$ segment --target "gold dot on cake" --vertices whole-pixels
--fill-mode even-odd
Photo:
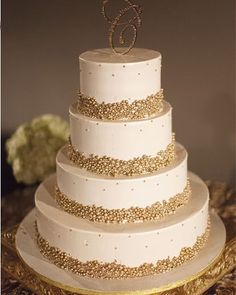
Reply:
[[[116,185],[119,185],[118,181],[117,183],[116,181]]]
[[[101,234],[97,235],[100,237],[101,237]]]
[[[72,229],[69,229],[70,232],[72,232]]]
[[[88,180],[86,177],[85,181],[87,182]]]
[[[99,123],[96,123],[96,125],[99,125]]]
[[[103,187],[103,191],[106,191],[105,187],[104,189]]]
[[[100,67],[101,67],[101,64],[97,65]]]
[[[148,248],[148,245],[145,245],[145,248]]]
[[[125,128],[127,125],[128,124],[124,124]]]
[[[116,74],[112,74],[112,77],[116,76],[114,75]]]
[[[146,63],[147,66],[149,66],[149,63]]]
[[[123,69],[124,68],[127,66],[123,65]]]
[[[113,248],[116,250],[119,248],[115,247]]]
[[[138,75],[141,75],[139,72]]]
[[[88,246],[88,241],[84,241],[84,245],[87,246]]]
[[[158,186],[159,186],[159,183],[155,184]]]
[[[140,133],[141,132],[144,130],[140,129]]]
[[[58,238],[60,238],[60,235],[58,235]]]
[[[194,226],[195,231],[196,230],[196,226]]]
[[[157,232],[157,235],[159,235],[159,232]]]
[[[128,238],[131,238],[131,235],[128,235]]]
[[[146,181],[147,180],[143,180],[144,184]]]
[[[131,188],[131,191],[134,191],[134,188]]]
[[[87,73],[90,75],[93,73],[91,72]]]
[[[172,242],[173,242],[173,239],[169,240]]]
[[[182,222],[181,226],[183,227],[184,225]]]
[[[87,132],[88,130],[86,127],[85,131]]]
[[[153,123],[153,120],[149,121],[152,123]]]
[[[157,72],[157,69],[155,69],[155,72]]]

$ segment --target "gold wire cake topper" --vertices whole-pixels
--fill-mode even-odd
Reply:
[[[102,13],[104,17],[108,22],[111,25],[109,31],[109,44],[112,49],[114,53],[123,55],[128,53],[133,47],[136,41],[137,37],[137,30],[139,26],[140,28],[141,22],[141,18],[140,16],[142,11],[140,6],[132,3],[130,0],[124,0],[128,5],[127,7],[120,9],[117,15],[114,19],[108,16],[106,6],[107,8],[107,5],[110,0],[103,0],[102,5]],[[115,33],[118,27],[121,27],[119,26],[123,26],[118,37],[120,46],[124,46],[126,44],[126,40],[125,35],[126,34],[128,29],[131,29],[133,34],[131,42],[128,47],[124,47],[124,50],[118,50],[115,45]],[[131,11],[134,15],[134,16],[127,20],[122,20],[126,14],[130,12]]]

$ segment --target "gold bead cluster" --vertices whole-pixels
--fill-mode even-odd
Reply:
[[[100,262],[96,260],[84,262],[82,262],[56,247],[50,245],[48,241],[42,237],[38,231],[36,223],[36,240],[41,253],[45,257],[57,266],[65,270],[71,271],[74,274],[86,277],[102,279],[123,279],[147,276],[164,273],[182,265],[186,262],[194,258],[205,245],[209,236],[210,228],[210,222],[209,220],[207,228],[204,234],[198,237],[195,243],[192,247],[185,247],[181,249],[179,256],[176,257],[159,260],[155,263],[145,263],[136,267],[130,267],[117,263],[116,261],[109,263]]]
[[[143,119],[162,111],[163,107],[162,101],[164,97],[162,88],[158,93],[149,96],[145,99],[136,100],[131,103],[128,102],[128,100],[123,100],[119,102],[115,103],[99,103],[93,98],[80,93],[78,94],[79,98],[77,104],[77,111],[82,114],[88,117],[93,118],[104,120],[123,120],[127,119],[132,120]]]
[[[183,192],[178,194],[166,201],[161,202],[157,202],[150,206],[143,208],[135,207],[131,207],[128,209],[106,209],[100,206],[98,207],[94,205],[91,206],[87,205],[85,206],[71,199],[60,191],[60,190],[56,185],[55,192],[55,197],[56,201],[61,208],[68,213],[75,216],[95,222],[114,223],[118,223],[135,222],[157,220],[171,214],[174,214],[178,208],[182,207],[183,205],[187,204],[191,194],[191,189],[189,179]]]
[[[151,156],[145,155],[128,160],[120,160],[105,156],[100,157],[96,155],[92,154],[87,156],[77,150],[73,147],[70,139],[69,138],[68,151],[68,156],[71,161],[79,167],[87,170],[97,174],[111,176],[127,176],[140,175],[150,173],[157,171],[161,168],[168,166],[175,158],[175,138],[173,133],[173,138],[171,143],[167,146],[166,150],[158,152],[155,156]]]

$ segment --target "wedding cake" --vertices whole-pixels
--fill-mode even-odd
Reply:
[[[117,55],[110,49],[99,49],[86,52],[80,55],[80,91],[78,95],[78,101],[70,106],[70,138],[67,145],[60,150],[56,158],[57,172],[40,185],[35,195],[36,213],[36,241],[41,253],[54,264],[75,274],[94,278],[113,279],[132,278],[164,273],[185,263],[196,256],[206,243],[209,233],[208,200],[208,189],[202,180],[194,174],[187,171],[187,153],[184,147],[176,142],[172,127],[172,108],[165,99],[161,84],[161,54],[153,50],[134,48],[126,55]]]

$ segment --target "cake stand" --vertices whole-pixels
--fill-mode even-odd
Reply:
[[[46,283],[72,293],[73,294],[155,294],[163,292],[182,286],[188,286],[188,282],[195,281],[212,268],[215,264],[219,262],[222,256],[226,238],[226,233],[224,225],[220,218],[215,214],[211,212],[211,232],[205,248],[201,250],[199,254],[196,258],[173,270],[167,273],[148,277],[120,280],[107,280],[86,278],[75,275],[70,272],[60,269],[43,257],[38,248],[35,241],[35,230],[34,226],[35,218],[35,210],[32,210],[25,218],[20,225],[16,233],[16,249],[19,256],[22,261],[37,278]],[[191,284],[192,291],[188,294],[197,294],[194,288],[194,284]]]

